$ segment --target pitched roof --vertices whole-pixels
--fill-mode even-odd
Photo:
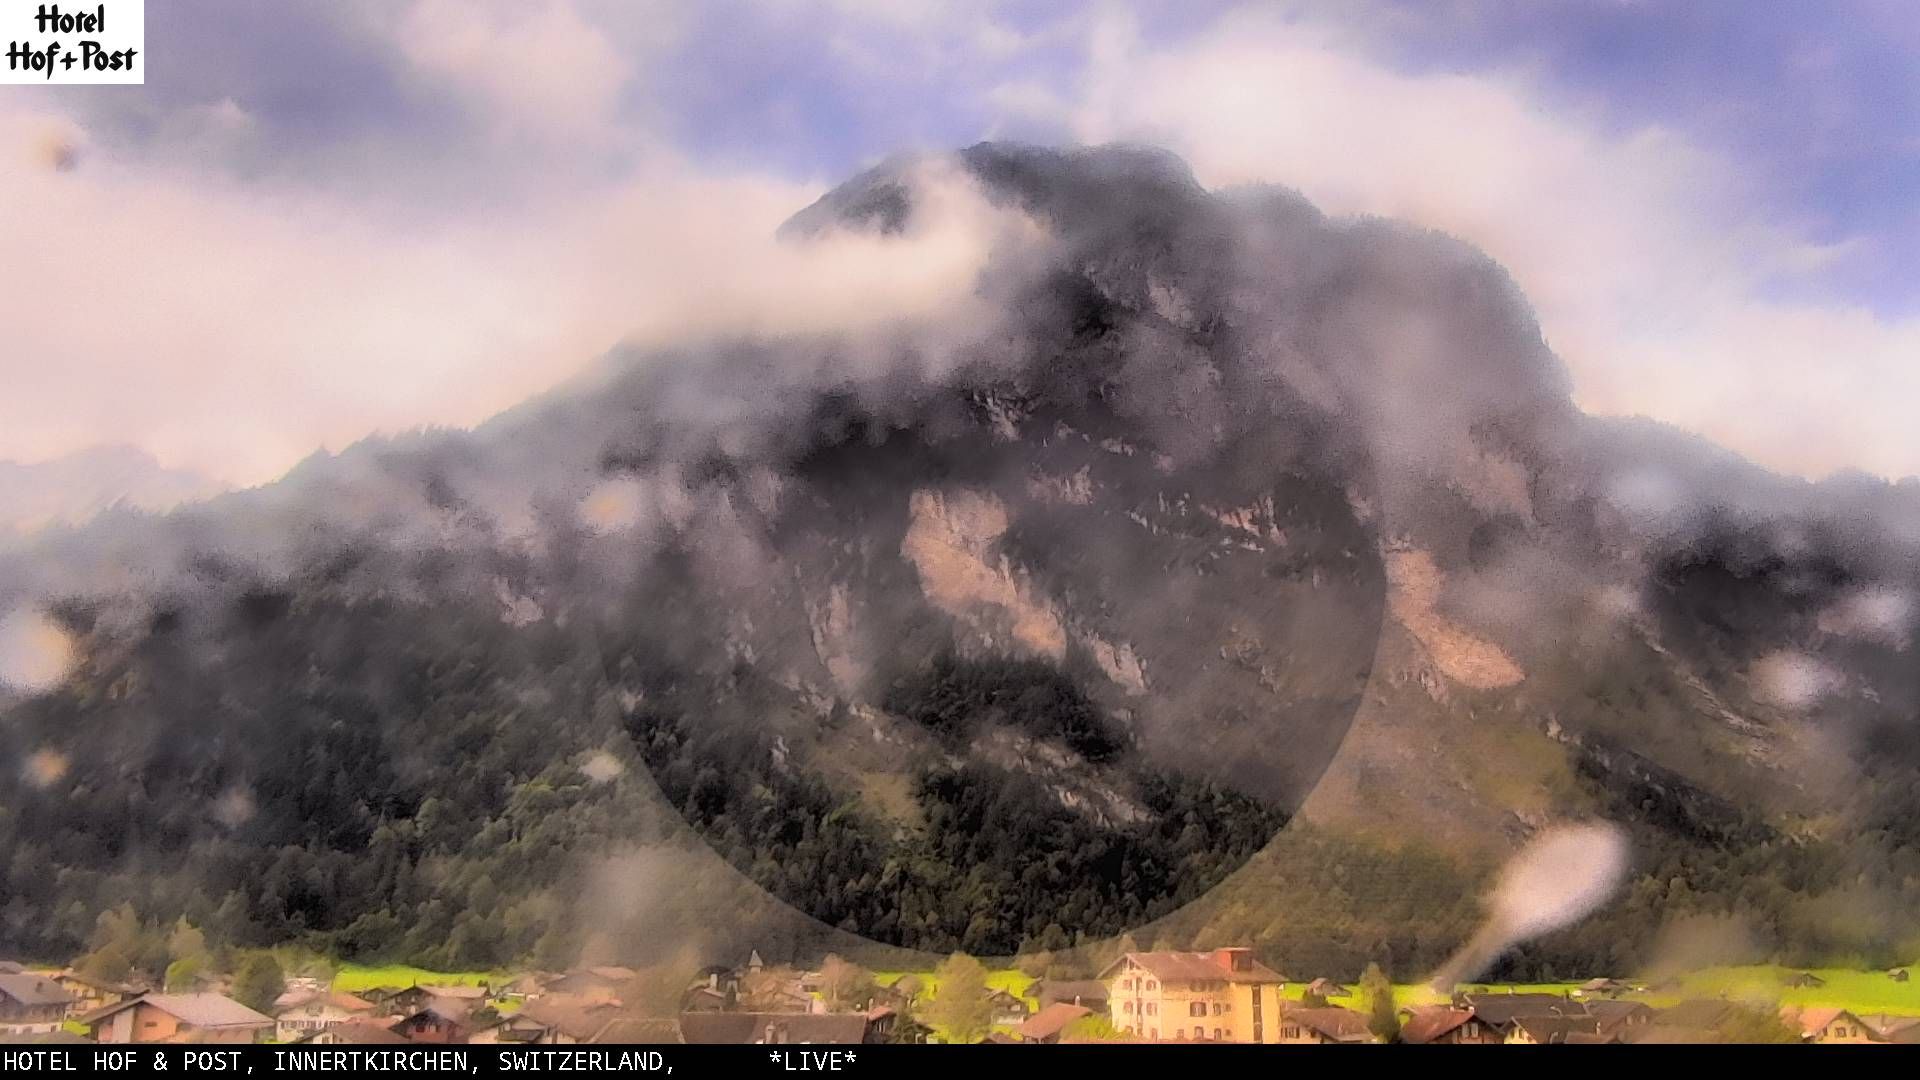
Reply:
[[[1100,975],[1105,980],[1129,960],[1150,972],[1163,982],[1222,981],[1246,983],[1276,983],[1288,981],[1282,976],[1251,957],[1248,970],[1235,971],[1222,964],[1214,952],[1197,952],[1157,951],[1153,952],[1129,952],[1116,959]]]
[[[334,990],[298,990],[284,993],[274,1002],[275,1016],[322,999],[334,1007],[350,1012],[370,1012],[377,1007],[374,1003],[351,993]]]
[[[361,1019],[355,1019],[338,1024],[301,1038],[297,1042],[310,1042],[321,1035],[328,1035],[331,1041],[348,1044],[381,1045],[408,1044],[410,1040],[376,1021]]]
[[[1522,1016],[1513,1020],[1513,1027],[1526,1034],[1534,1043],[1566,1043],[1573,1034],[1599,1035],[1597,1021],[1590,1017],[1560,1017]]]
[[[144,1004],[166,1013],[187,1026],[199,1029],[248,1028],[272,1026],[274,1020],[224,995],[210,993],[168,994],[150,992],[95,1011],[82,1018],[82,1022],[90,1025],[119,1012]]]
[[[20,974],[25,972],[26,968],[22,965],[13,961],[0,961],[0,974]]]
[[[73,998],[57,983],[47,977],[23,973],[0,973],[0,994],[12,999],[25,1006],[64,1006],[72,1003]]]
[[[1068,1025],[1081,1018],[1090,1015],[1092,1011],[1086,1007],[1063,1002],[1058,1002],[1046,1006],[1020,1024],[1019,1033],[1025,1039],[1046,1039],[1059,1035]]]
[[[673,1018],[617,1018],[611,1022],[589,1041],[594,1043],[613,1044],[678,1044],[684,1042],[679,1022]]]
[[[823,1044],[864,1042],[869,1022],[862,1014],[767,1013],[720,1013],[683,1013],[678,1020],[683,1040],[687,1044],[747,1044],[773,1042]]]
[[[1319,1034],[1338,1042],[1371,1042],[1373,1037],[1366,1017],[1356,1011],[1335,1006],[1313,1008],[1289,1008],[1282,1010],[1285,1019],[1298,1023]]]
[[[577,1040],[585,1041],[600,1033],[607,1025],[622,1016],[619,1007],[604,1002],[572,998],[555,998],[549,997],[528,1002],[517,1015],[517,1019],[532,1022]]]
[[[1585,1012],[1585,1005],[1553,994],[1537,993],[1464,993],[1456,996],[1456,1004],[1472,1009],[1479,1018],[1491,1025],[1500,1028],[1509,1027],[1519,1017],[1546,1017],[1579,1015]]]
[[[1475,1016],[1472,1010],[1447,1005],[1418,1006],[1408,1010],[1409,1018],[1400,1026],[1400,1041],[1417,1044],[1433,1042],[1457,1029]]]

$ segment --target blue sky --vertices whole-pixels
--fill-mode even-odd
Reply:
[[[1908,272],[1920,250],[1920,18],[1906,2],[1359,0],[1337,3],[945,3],[938,0],[438,0],[245,3],[238,0],[174,0],[148,6],[148,85],[0,90],[0,137],[14,140],[17,196],[0,238],[29,251],[52,208],[101,219],[99,241],[141,253],[94,282],[125,310],[124,335],[52,324],[6,361],[15,410],[0,405],[0,458],[45,458],[119,431],[168,460],[257,480],[320,444],[416,422],[470,422],[648,323],[606,279],[668,280],[657,265],[689,257],[695,221],[728,244],[886,153],[1005,137],[1068,142],[1121,138],[1161,142],[1190,159],[1203,183],[1287,183],[1334,213],[1390,213],[1461,234],[1506,263],[1534,301],[1588,408],[1653,415],[1705,433],[1779,468],[1815,475],[1850,464],[1895,477],[1920,471],[1920,445],[1904,415],[1920,391],[1920,303]],[[277,322],[187,281],[273,281],[295,303]],[[79,170],[34,173],[32,148],[52,139],[82,148]],[[278,405],[249,365],[208,361],[227,352],[280,370],[294,390]],[[266,414],[255,430],[212,424],[239,394]],[[526,301],[462,330],[472,294]],[[31,286],[0,302],[11,323],[49,303]],[[184,254],[169,231],[190,217],[204,253]],[[451,407],[436,390],[451,371],[474,388]],[[45,290],[83,272],[50,260]],[[194,402],[165,396],[176,383],[205,390]],[[311,425],[278,415],[320,411]]]

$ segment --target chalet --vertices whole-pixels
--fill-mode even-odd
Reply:
[[[1789,977],[1786,981],[1786,985],[1793,988],[1820,988],[1826,985],[1825,979],[1810,972],[1802,971]]]
[[[139,995],[88,1013],[79,1020],[95,1041],[106,1043],[203,1043],[244,1044],[265,1040],[274,1030],[274,1020],[222,995],[207,993],[175,994],[148,994]]]
[[[681,1004],[681,1012],[713,1012],[726,1011],[732,1007],[734,999],[719,989],[702,984],[687,991],[683,996]]]
[[[391,1015],[409,1016],[437,1005],[449,1012],[463,1013],[472,1011],[484,1005],[489,995],[486,987],[458,985],[416,985],[388,994],[382,999],[372,999],[376,1005]]]
[[[1357,1011],[1336,1006],[1310,1007],[1293,1006],[1283,1010],[1280,1021],[1280,1042],[1287,1043],[1330,1044],[1339,1043],[1369,1043],[1377,1041],[1369,1029],[1367,1018]]]
[[[618,1001],[638,974],[631,968],[614,965],[599,965],[573,969],[550,981],[546,988],[547,993],[578,998],[594,997],[607,1001]]]
[[[609,1024],[623,1016],[620,1006],[596,997],[566,998],[550,995],[527,1005],[510,1020],[509,1037],[497,1041],[521,1041],[544,1045],[560,1045],[592,1042]],[[476,1036],[473,1041],[487,1041]]]
[[[1589,980],[1579,985],[1578,992],[1584,995],[1593,995],[1614,996],[1632,990],[1631,984],[1615,979],[1602,977]]]
[[[609,1044],[678,1044],[684,1042],[678,1020],[671,1018],[645,1018],[623,1017],[614,1020],[589,1041],[596,1043]]]
[[[1641,1002],[1612,999],[1586,1003],[1587,1014],[1594,1018],[1598,1032],[1605,1034],[1622,1035],[1652,1022],[1656,1014],[1653,1008]]]
[[[401,1035],[410,1042],[442,1044],[466,1042],[474,1031],[491,1025],[493,1017],[490,1012],[481,1016],[481,1010],[462,1007],[458,1004],[441,1001],[436,1001],[402,1016],[388,1025],[389,1030]]]
[[[1920,1016],[1894,1015],[1882,1013],[1878,1014],[1863,1014],[1857,1014],[1861,1020],[1876,1031],[1888,1042],[1920,1042]]]
[[[377,1021],[363,1018],[355,1018],[333,1026],[315,1031],[295,1041],[304,1045],[406,1045],[410,1040]]]
[[[1046,1044],[1058,1043],[1069,1025],[1092,1014],[1092,1010],[1084,1006],[1062,1002],[1058,1002],[1046,1006],[1025,1020],[1018,1029],[1021,1041]]]
[[[1599,1031],[1597,1021],[1589,1016],[1562,1016],[1558,1017],[1522,1016],[1516,1018],[1507,1030],[1504,1042],[1508,1044],[1529,1045],[1565,1044],[1571,1042],[1616,1041],[1613,1037],[1604,1035]]]
[[[1909,973],[1907,969],[1903,968],[1894,968],[1887,972],[1889,978],[1893,981],[1899,983],[1905,983],[1909,981]]]
[[[1399,1040],[1411,1044],[1490,1044],[1503,1042],[1502,1035],[1477,1018],[1473,1010],[1447,1005],[1428,1005],[1400,1009],[1401,1026]]]
[[[96,978],[68,969],[50,977],[73,999],[72,1014],[84,1014],[122,1002],[141,993],[142,989],[129,984]]]
[[[1083,1006],[1095,1012],[1106,1012],[1108,1007],[1108,989],[1106,984],[1098,980],[1061,980],[1043,979],[1029,989],[1028,996],[1036,1000],[1041,1008],[1058,1003],[1063,1003]]]
[[[1004,1026],[1016,1025],[1025,1021],[1029,1015],[1026,1003],[1023,999],[1003,989],[992,990],[988,997],[988,1002],[991,1013],[991,1023]]]
[[[59,1030],[64,1019],[73,1004],[73,998],[56,982],[48,977],[22,972],[0,973],[0,1033],[22,1035],[43,1034]]]
[[[0,961],[0,974],[23,974],[27,972],[27,969],[19,963],[14,961]]]
[[[1783,1010],[1783,1020],[1798,1031],[1805,1041],[1822,1044],[1883,1043],[1889,1041],[1882,1032],[1848,1010],[1828,1007],[1799,1010]]]
[[[501,997],[507,1000],[522,1002],[540,997],[547,991],[549,984],[556,976],[538,972],[531,972],[517,975],[501,990]]]
[[[1461,993],[1455,995],[1454,1006],[1472,1010],[1478,1019],[1498,1033],[1503,1040],[1512,1034],[1516,1021],[1522,1018],[1552,1019],[1587,1015],[1585,1004],[1558,995],[1537,993]]]
[[[1285,977],[1258,962],[1247,948],[1225,948],[1206,952],[1128,952],[1117,959],[1100,974],[1108,989],[1108,1013],[1115,1028],[1153,1041],[1195,1039],[1261,1043],[1280,1043],[1279,1021]]]
[[[1307,986],[1305,992],[1308,996],[1317,997],[1324,1000],[1336,997],[1349,997],[1352,991],[1347,987],[1324,977],[1315,979]]]
[[[797,1044],[801,1045],[856,1044],[874,1041],[868,1019],[864,1014],[778,1013],[685,1013],[678,1019],[682,1040],[688,1044]]]
[[[374,1003],[344,991],[322,990],[299,990],[286,993],[276,1000],[274,1008],[275,1036],[279,1042],[293,1042],[319,1031],[357,1018],[371,1018],[379,1008]]]

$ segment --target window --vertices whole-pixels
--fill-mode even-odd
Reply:
[[[1134,1011],[1134,1003],[1130,1001],[1125,1003],[1124,1004],[1123,1009],[1125,1013],[1131,1015]]]
[[[1157,1041],[1160,1037],[1160,1033],[1158,1028],[1152,1028],[1150,1034],[1150,1038]]]
[[[1224,1007],[1222,1003],[1217,1003],[1217,1002],[1212,1005],[1212,1014],[1218,1016],[1222,1014]]]
[[[1157,1003],[1150,1002],[1145,1005],[1145,1013],[1148,1015],[1157,1015]]]
[[[1190,1004],[1190,1016],[1201,1017],[1208,1015],[1206,1003],[1202,1002],[1194,1002]]]
[[[1176,1028],[1173,1036],[1177,1039],[1184,1039],[1186,1035],[1186,1028]]]
[[[1158,989],[1158,983],[1154,980],[1150,979],[1146,981],[1146,989],[1150,991]]]
[[[1213,1028],[1213,1038],[1220,1041],[1223,1037],[1222,1029],[1218,1028]]]

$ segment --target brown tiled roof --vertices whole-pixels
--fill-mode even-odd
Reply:
[[[96,1010],[82,1018],[81,1022],[90,1025],[109,1016],[144,1003],[170,1015],[183,1023],[199,1029],[252,1028],[272,1026],[272,1019],[222,995],[210,993],[146,994]]]
[[[1058,1002],[1046,1006],[1020,1024],[1019,1034],[1026,1039],[1046,1039],[1058,1035],[1072,1022],[1091,1014],[1092,1010],[1085,1007],[1063,1002]]]
[[[328,1028],[297,1041],[310,1042],[323,1033],[335,1041],[348,1044],[377,1045],[409,1044],[409,1039],[372,1020],[354,1019]]]
[[[615,1018],[588,1041],[595,1043],[630,1044],[678,1044],[684,1042],[679,1022],[672,1018]]]
[[[577,1040],[585,1041],[600,1032],[606,1025],[623,1015],[618,1007],[601,1002],[571,998],[547,997],[528,1002],[517,1014],[518,1019],[535,1023]]]
[[[1222,964],[1213,952],[1188,952],[1160,951],[1127,953],[1110,964],[1102,973],[1103,978],[1109,977],[1127,961],[1131,960],[1164,982],[1224,981],[1246,983],[1285,983],[1285,978],[1256,960],[1252,960],[1249,971],[1234,971]]]
[[[1314,1008],[1289,1008],[1284,1010],[1283,1015],[1286,1020],[1296,1022],[1326,1037],[1342,1042],[1371,1041],[1372,1037],[1366,1017],[1356,1011],[1334,1006]]]
[[[1472,1009],[1480,1019],[1497,1028],[1507,1028],[1520,1017],[1563,1017],[1585,1014],[1585,1004],[1552,994],[1537,993],[1465,993],[1457,996],[1454,1004]]]
[[[25,1006],[66,1006],[74,1000],[59,984],[45,976],[23,973],[0,973],[0,995],[14,1000]]]
[[[683,1041],[689,1044],[749,1044],[776,1041],[791,1043],[830,1044],[855,1044],[864,1042],[869,1024],[863,1014],[770,1013],[682,1013],[679,1022]]]
[[[1432,1042],[1445,1036],[1475,1017],[1473,1010],[1444,1005],[1418,1006],[1411,1010],[1408,1019],[1401,1025],[1400,1038],[1403,1042],[1418,1044]]]

